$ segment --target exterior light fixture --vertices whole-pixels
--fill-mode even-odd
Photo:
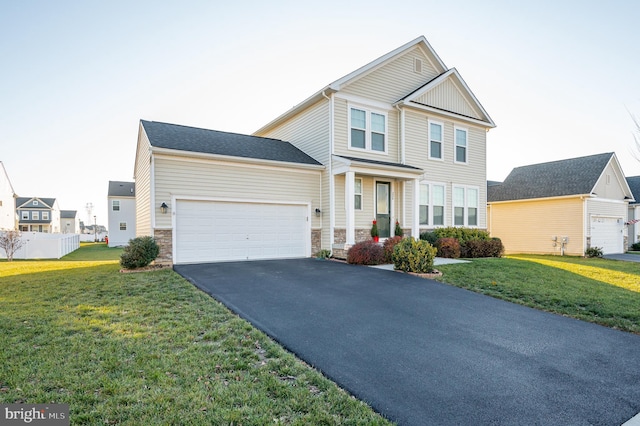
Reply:
[[[316,207],[315,212],[316,217],[320,217],[321,215],[321,211],[318,207],[317,209]]]
[[[168,206],[165,202],[162,202],[161,206],[160,204],[160,210],[162,214],[166,214],[168,210]]]

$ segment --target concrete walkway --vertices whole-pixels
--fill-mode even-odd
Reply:
[[[468,263],[471,261],[465,260],[436,257],[434,260],[434,266],[450,264]],[[394,269],[394,264],[383,264],[381,265],[373,265],[370,267],[374,268],[393,271]]]

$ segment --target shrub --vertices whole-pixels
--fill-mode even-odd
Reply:
[[[504,251],[504,248],[500,239],[496,238],[493,238],[489,240],[470,240],[465,242],[461,247],[461,257],[466,258],[497,257],[501,257]]]
[[[590,247],[585,250],[585,256],[591,258],[598,257],[602,257],[603,253],[602,248],[598,247]]]
[[[449,237],[444,237],[437,240],[435,245],[437,249],[437,256],[445,258],[459,258],[461,253],[461,248],[458,239]]]
[[[432,245],[436,245],[435,244],[438,238],[434,232],[430,231],[425,231],[420,234],[420,240],[424,240],[428,242]]]
[[[405,238],[395,245],[394,251],[392,257],[395,269],[407,272],[422,273],[429,273],[433,271],[433,264],[437,249],[425,240],[415,240],[412,238]]]
[[[401,227],[398,221],[397,220],[395,224],[395,228],[394,232],[395,236],[403,237],[404,236],[404,232]]]
[[[436,228],[433,232],[437,238],[455,238],[462,244],[467,241],[472,240],[490,240],[489,233],[483,230],[473,228],[453,227],[446,227],[444,228]]]
[[[631,245],[631,249],[634,251],[640,251],[640,242],[636,243],[635,243]]]
[[[125,247],[120,260],[120,265],[127,269],[131,269],[148,266],[159,254],[159,246],[152,237],[148,236],[138,237],[130,240],[128,245]]]
[[[396,236],[386,239],[383,245],[384,263],[392,263],[392,257],[394,250],[395,246],[402,240],[402,236]]]
[[[331,251],[327,249],[322,249],[315,254],[316,258],[323,259],[327,259],[331,257]]]
[[[384,263],[384,255],[382,246],[371,240],[356,243],[356,244],[350,248],[347,254],[347,262],[351,264],[370,265],[376,265]]]

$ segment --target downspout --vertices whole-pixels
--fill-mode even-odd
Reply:
[[[334,195],[335,191],[334,184],[334,177],[332,171],[332,157],[334,150],[334,103],[333,94],[329,98],[323,90],[322,94],[329,102],[329,150],[328,163],[329,193],[329,214],[330,218],[329,229],[330,245],[329,249],[333,256],[333,247],[335,239],[334,233],[335,223],[335,216]]]

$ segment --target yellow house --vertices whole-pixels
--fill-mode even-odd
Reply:
[[[489,182],[487,207],[488,229],[491,236],[500,238],[505,246],[505,253],[522,253],[572,255],[583,255],[588,247],[600,247],[605,254],[624,252],[627,245],[627,225],[628,205],[633,196],[614,152],[514,168],[504,182]]]

